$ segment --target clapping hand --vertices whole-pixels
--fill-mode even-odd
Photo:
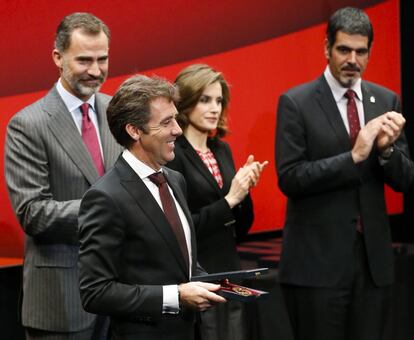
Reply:
[[[231,185],[229,192],[225,197],[226,200],[231,208],[232,208],[241,202],[245,197],[248,193],[250,188],[256,185],[259,181],[260,175],[264,168],[268,164],[268,160],[261,163],[257,161],[254,161],[254,155],[249,155],[246,162],[243,167],[240,168],[233,179]]]
[[[256,186],[260,178],[261,173],[268,163],[268,161],[265,161],[261,163],[257,161],[254,161],[254,157],[253,155],[249,155],[245,164],[243,167],[249,171],[250,180],[249,184],[250,188]]]
[[[383,151],[392,145],[397,139],[400,135],[405,124],[405,118],[399,113],[393,111],[385,113],[381,116],[382,120],[382,126],[377,138],[377,148],[381,151]]]

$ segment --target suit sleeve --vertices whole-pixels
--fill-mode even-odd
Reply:
[[[18,219],[25,232],[32,237],[38,237],[47,242],[55,242],[73,244],[77,244],[77,218],[80,200],[60,201],[55,200],[51,191],[49,180],[49,159],[38,127],[28,116],[16,115],[10,122],[7,129],[5,153],[5,175],[11,201]]]
[[[79,231],[80,247],[78,264],[79,272],[81,299],[84,307],[88,312],[130,319],[150,318],[156,320],[160,318],[162,314],[163,297],[162,286],[156,285],[133,285],[120,282],[118,271],[122,269],[121,257],[125,235],[125,229],[124,220],[119,209],[112,199],[105,193],[92,188],[85,195],[82,201],[79,214]]]
[[[391,157],[383,166],[385,178],[385,182],[396,191],[404,192],[408,191],[414,187],[414,162],[410,159],[410,155],[406,138],[403,132],[394,144],[394,151]],[[399,102],[398,97],[394,94],[394,102],[393,109],[397,112],[401,112],[401,108]]]
[[[276,141],[275,145],[277,170],[280,189],[288,196],[304,196],[316,194],[343,187],[353,185],[360,183],[360,173],[357,166],[352,159],[351,152],[345,152],[325,158],[319,159],[310,159],[309,154],[310,142],[307,135],[307,127],[301,111],[296,102],[286,94],[280,96],[277,115]]]
[[[392,156],[386,163],[384,166],[385,181],[390,187],[396,191],[405,192],[414,191],[414,162],[408,158],[403,150],[407,150],[404,146],[402,149],[396,143],[394,147],[394,152]]]
[[[235,232],[237,238],[242,238],[247,234],[251,227],[253,223],[254,219],[254,215],[253,204],[250,193],[242,201],[232,209],[232,211],[235,221]],[[233,157],[230,148],[227,144],[224,144],[226,148],[226,152],[232,164],[233,168],[235,168]]]

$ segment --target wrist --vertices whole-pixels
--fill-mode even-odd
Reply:
[[[379,157],[384,160],[389,160],[392,155],[394,151],[394,146],[392,145],[388,146],[388,147],[381,151]]]
[[[226,195],[224,198],[229,206],[231,210],[232,208],[233,210],[233,207],[237,204],[236,200],[231,197],[232,196]]]
[[[361,162],[362,160],[363,162],[363,159],[357,152],[351,151],[351,156],[354,163],[357,164]]]

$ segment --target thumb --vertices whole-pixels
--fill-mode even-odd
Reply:
[[[264,160],[264,162],[260,164],[260,168],[262,169],[270,163],[266,160],[265,162]]]

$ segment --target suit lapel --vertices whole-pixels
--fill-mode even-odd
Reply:
[[[214,177],[203,162],[200,157],[185,137],[182,136],[177,139],[177,142],[183,147],[185,157],[194,165],[197,170],[206,180],[214,190],[216,190],[218,194],[222,195],[222,191],[218,185]]]
[[[378,109],[377,100],[373,94],[370,90],[366,82],[362,81],[361,84],[362,93],[363,97],[363,102],[364,112],[365,124],[371,120],[379,115]]]
[[[316,99],[321,107],[331,126],[333,130],[337,136],[343,146],[349,149],[351,145],[348,132],[347,132],[336,103],[328,84],[323,76],[321,76],[318,81],[319,83],[317,89],[316,95]]]
[[[111,133],[107,122],[106,111],[106,105],[101,97],[101,94],[97,93],[95,102],[98,120],[99,127],[99,131],[101,140],[104,157],[104,161],[105,171],[109,170],[109,169],[115,162],[120,153],[121,148],[115,141]]]
[[[90,155],[83,142],[75,123],[55,87],[46,95],[45,99],[44,110],[49,114],[50,118],[48,125],[52,133],[55,137],[57,141],[85,177],[90,184],[93,184],[99,177]]]
[[[178,182],[171,175],[171,171],[169,168],[163,167],[163,171],[169,186],[170,186],[173,191],[174,195],[176,199],[183,211],[189,224],[191,237],[191,248],[193,268],[196,261],[196,244],[195,231],[190,210],[189,211],[186,196],[185,198],[181,189]]]
[[[121,179],[121,183],[125,189],[133,198],[142,211],[152,223],[163,239],[176,259],[184,273],[189,277],[189,274],[177,240],[174,233],[165,216],[162,210],[144,183],[130,167],[121,155],[115,165],[116,168],[120,174]]]

